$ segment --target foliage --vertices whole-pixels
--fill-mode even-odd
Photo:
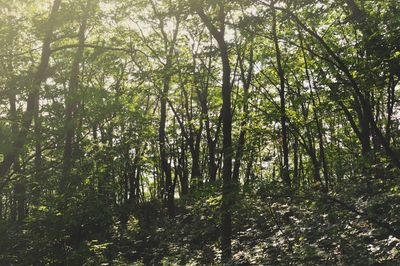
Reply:
[[[400,36],[400,11],[396,0],[361,1],[357,0],[292,1],[288,0],[189,1],[185,0],[118,1],[114,0],[14,0],[0,3],[0,265],[371,265],[398,265],[400,261],[400,189],[399,185],[400,167]]]

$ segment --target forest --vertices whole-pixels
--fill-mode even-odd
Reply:
[[[398,0],[0,0],[0,265],[339,265],[400,265],[400,4]]]

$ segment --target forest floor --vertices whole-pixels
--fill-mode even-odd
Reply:
[[[342,184],[342,190],[325,194],[315,189],[301,192],[289,197],[279,193],[280,189],[276,184],[255,184],[242,190],[233,209],[233,265],[400,265],[400,242],[399,238],[400,218],[400,196],[396,185],[379,183],[371,189],[377,192],[367,197],[364,189],[350,190],[356,186]],[[220,265],[219,233],[220,207],[221,196],[217,187],[208,188],[176,201],[176,215],[174,219],[169,218],[160,201],[147,202],[139,207],[126,205],[117,209],[113,214],[103,213],[101,205],[96,207],[92,206],[84,213],[80,213],[79,208],[67,214],[56,213],[51,215],[49,210],[42,210],[43,216],[11,230],[2,228],[2,235],[6,236],[0,243],[0,257],[6,265],[42,265]],[[103,222],[109,218],[109,223]]]
[[[378,185],[376,194],[368,197],[362,197],[363,191],[341,191],[341,194],[333,193],[325,194],[309,190],[290,198],[276,193],[280,189],[271,184],[269,188],[262,186],[257,190],[249,189],[242,192],[238,198],[233,214],[233,264],[240,265],[400,265],[400,241],[399,230],[400,197],[397,191],[385,192],[383,186]],[[126,225],[115,240],[120,255],[128,261],[140,261],[146,265],[219,265],[221,252],[218,247],[220,194],[216,191],[199,191],[194,198],[178,200],[176,217],[172,221],[155,202],[152,207],[148,206],[130,215]]]

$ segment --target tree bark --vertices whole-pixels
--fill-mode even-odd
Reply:
[[[280,82],[280,88],[279,92],[280,98],[280,104],[281,126],[282,139],[283,159],[282,178],[290,194],[291,184],[289,170],[289,152],[287,134],[286,116],[285,95],[285,76],[281,60],[281,53],[278,40],[277,34],[277,30],[276,11],[274,7],[272,7],[272,31],[275,48],[276,54],[276,59],[278,74]]]
[[[225,263],[230,261],[232,257],[232,251],[231,240],[232,228],[231,209],[235,201],[235,187],[232,181],[232,158],[233,156],[231,135],[232,131],[231,95],[231,90],[230,73],[231,71],[227,44],[224,39],[225,25],[225,12],[223,3],[219,3],[219,12],[218,17],[220,25],[219,29],[213,25],[209,18],[199,6],[197,9],[197,13],[212,35],[218,44],[222,66],[222,114],[221,112],[222,120],[223,145],[222,149],[223,159],[222,180],[223,178],[222,197],[222,205],[221,210],[222,214],[221,237],[222,261]]]

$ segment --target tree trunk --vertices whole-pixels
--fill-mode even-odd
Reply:
[[[217,172],[216,151],[216,146],[218,141],[221,122],[221,116],[219,116],[215,133],[214,138],[213,138],[211,130],[208,101],[207,103],[208,95],[209,80],[211,75],[210,73],[212,66],[212,58],[210,55],[208,65],[208,71],[207,82],[204,88],[200,98],[201,109],[202,115],[205,121],[206,139],[207,139],[208,157],[207,163],[208,169],[208,180],[212,183],[216,181]]]
[[[25,180],[18,180],[14,187],[11,202],[12,200],[11,221],[22,221],[25,217],[25,211],[26,191]],[[10,106],[10,117],[12,125],[12,131],[13,135],[18,134],[18,127],[16,103],[16,95],[14,86],[10,86],[10,94],[9,98]],[[13,166],[14,173],[20,176],[21,166],[20,168],[19,154],[15,159]]]
[[[73,150],[76,122],[75,112],[79,102],[78,94],[80,65],[83,58],[85,37],[85,33],[87,25],[89,6],[89,2],[87,2],[78,32],[78,41],[79,45],[72,63],[69,82],[69,89],[66,95],[65,112],[65,122],[64,126],[65,132],[64,146],[63,161],[63,176],[61,184],[62,190],[68,189],[70,185],[75,186],[79,183],[76,177],[72,178],[70,171],[73,164]]]
[[[189,190],[188,173],[186,163],[186,159],[185,161],[186,155],[186,146],[183,136],[182,138],[181,145],[181,149],[179,161],[181,173],[180,183],[181,185],[181,191],[182,195],[186,195],[189,194]]]
[[[207,102],[207,94],[205,94],[204,98],[201,103],[202,105],[202,109],[203,115],[205,118],[205,125],[207,142],[208,154],[208,168],[209,180],[211,183],[216,181],[217,171],[218,169],[216,159],[216,145],[218,141],[220,124],[221,122],[221,118],[219,118],[215,135],[214,140],[211,133],[210,119],[209,118]]]
[[[227,45],[224,38],[225,26],[225,12],[223,3],[219,3],[219,11],[218,18],[220,23],[220,27],[218,30],[212,23],[209,17],[207,17],[202,9],[198,8],[197,12],[201,19],[218,43],[222,65],[222,114],[221,112],[222,120],[223,142],[222,152],[223,154],[223,162],[222,177],[223,181],[222,194],[222,200],[221,213],[222,211],[221,238],[222,260],[225,264],[230,261],[232,257],[231,242],[232,226],[231,213],[231,209],[235,201],[235,187],[232,181],[232,138],[231,140],[232,126],[231,99],[231,89],[230,74],[231,70]]]
[[[240,62],[241,74],[243,85],[243,114],[244,116],[241,122],[241,127],[238,140],[233,171],[232,178],[233,182],[239,182],[239,174],[241,161],[245,145],[246,129],[248,117],[248,104],[249,90],[251,82],[253,65],[253,48],[251,48],[250,54],[249,65],[249,69],[246,77],[242,61]]]
[[[272,8],[272,31],[274,42],[276,54],[276,59],[279,79],[280,81],[280,88],[279,92],[280,98],[280,109],[281,121],[282,141],[283,157],[282,178],[290,194],[291,184],[289,170],[289,152],[287,136],[286,116],[285,97],[285,78],[281,60],[281,53],[278,40],[277,33],[277,29],[276,12],[275,8]]]
[[[293,162],[294,166],[293,177],[293,183],[298,186],[299,182],[299,148],[298,139],[296,138],[294,138],[293,149]]]

